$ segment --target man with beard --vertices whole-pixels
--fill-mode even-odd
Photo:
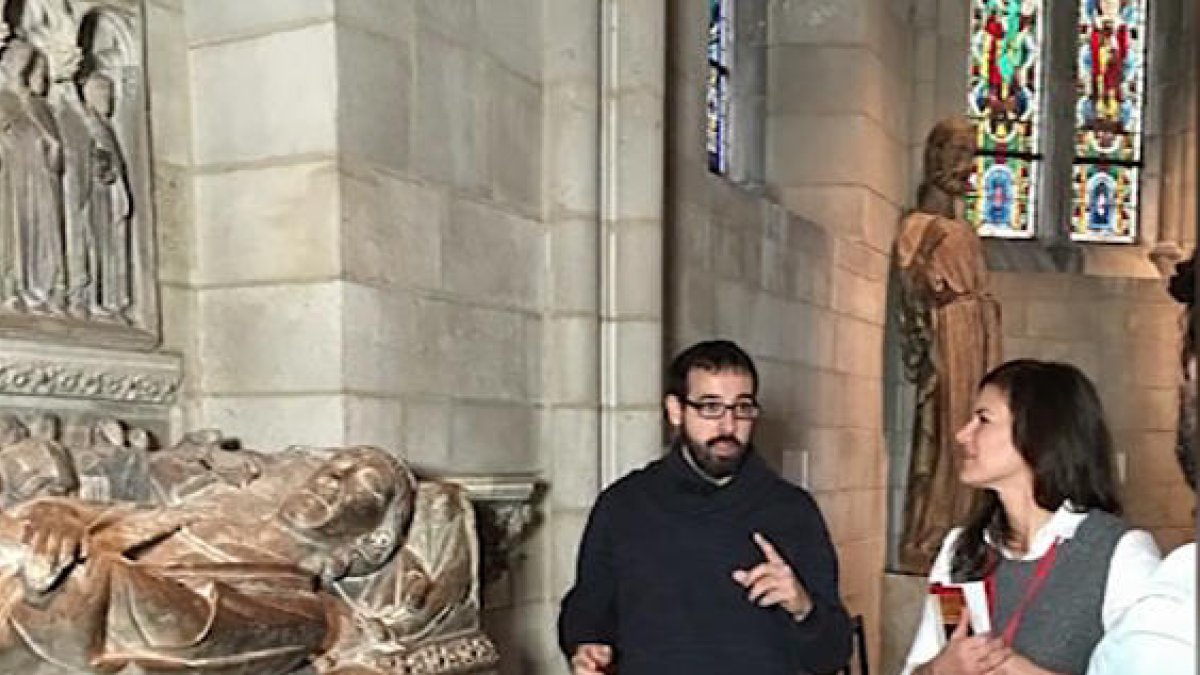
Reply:
[[[758,380],[754,363],[744,351],[728,340],[696,343],[677,356],[668,369],[664,408],[674,434],[665,456],[617,481],[600,495],[593,509],[580,548],[575,584],[563,600],[559,620],[559,641],[575,675],[660,675],[664,673],[793,675],[799,671],[828,673],[847,663],[852,629],[839,597],[836,556],[819,510],[807,492],[783,480],[756,454],[750,439],[761,409],[756,399]]]
[[[1096,647],[1089,665],[1088,675],[1180,675],[1196,673],[1196,543],[1192,542],[1178,547],[1161,562],[1141,594],[1141,598],[1124,613]],[[1176,455],[1185,480],[1194,492],[1196,485],[1196,462],[1195,453],[1197,402],[1197,377],[1195,281],[1195,254],[1191,258],[1179,264],[1169,286],[1170,295],[1187,307],[1187,327],[1184,333],[1183,362],[1184,377],[1180,390],[1180,412],[1177,434]]]

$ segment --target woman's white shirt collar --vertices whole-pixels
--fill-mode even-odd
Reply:
[[[1087,511],[1075,512],[1070,500],[1063,502],[1050,518],[1034,535],[1026,552],[1022,554],[1013,551],[1002,544],[996,544],[985,530],[984,537],[986,542],[1001,552],[1008,560],[1037,560],[1044,556],[1050,548],[1056,541],[1072,539],[1079,525],[1087,516]]]

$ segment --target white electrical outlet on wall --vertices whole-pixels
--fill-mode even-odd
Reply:
[[[796,455],[798,472],[797,480],[800,486],[807,490],[811,490],[810,475],[810,451],[803,449],[795,450]]]

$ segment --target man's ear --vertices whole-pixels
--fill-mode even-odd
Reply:
[[[683,413],[682,404],[678,397],[673,394],[669,394],[664,397],[664,408],[666,412],[668,423],[673,427],[677,428],[681,426]]]

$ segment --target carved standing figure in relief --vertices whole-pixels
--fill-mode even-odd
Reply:
[[[27,42],[14,38],[0,48],[0,170],[0,261],[4,266],[1,294],[7,309],[24,310],[24,272],[22,234],[24,223],[30,216],[29,204],[31,167],[38,152],[34,125],[24,102],[29,93],[28,83],[29,69],[34,59],[34,48]]]
[[[0,52],[0,73],[4,79],[0,92],[0,205],[0,233],[3,243],[4,274],[3,295],[8,308],[38,312],[54,312],[61,310],[65,285],[64,270],[62,188],[63,152],[56,124],[45,97],[48,84],[46,61],[28,42],[14,37]]]
[[[70,309],[75,316],[125,321],[132,301],[132,271],[131,238],[132,197],[122,148],[110,122],[115,108],[113,81],[105,73],[92,69],[83,76],[77,90],[63,97],[64,105],[61,113],[68,142],[69,165],[66,186],[71,263],[70,286]]]
[[[85,213],[84,221],[89,227],[91,241],[89,263],[93,278],[92,313],[106,318],[123,319],[132,301],[131,230],[132,201],[122,149],[110,123],[115,107],[113,80],[101,73],[93,71],[83,82],[82,91],[86,120],[90,134],[90,146],[86,156],[88,189],[81,207]]]
[[[917,207],[901,219],[894,253],[902,287],[901,327],[906,375],[916,386],[916,405],[899,561],[902,570],[926,575],[948,530],[967,516],[974,498],[973,491],[958,481],[959,454],[954,434],[969,420],[978,382],[1001,358],[1000,306],[988,291],[987,269],[981,242],[973,227],[962,219],[959,208],[972,170],[975,146],[973,129],[965,118],[955,117],[940,121],[930,133],[925,148],[923,181],[919,189]]]

